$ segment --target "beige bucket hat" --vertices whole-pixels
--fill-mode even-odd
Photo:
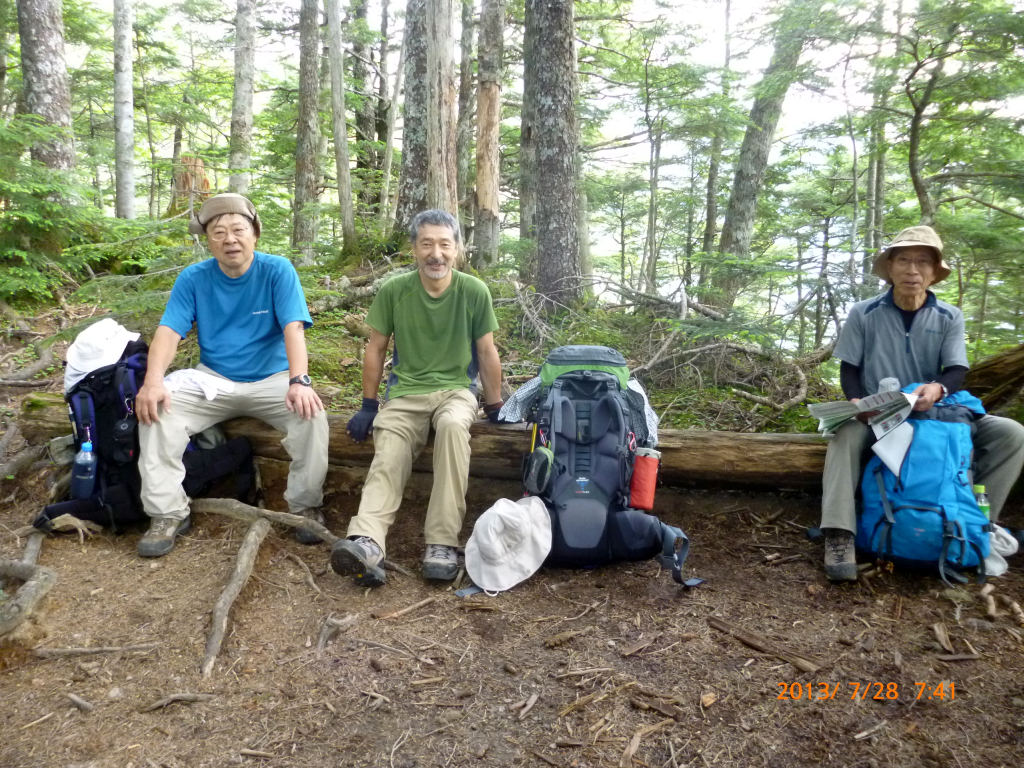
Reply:
[[[252,223],[256,237],[261,235],[261,223],[253,203],[244,196],[234,193],[222,193],[209,198],[204,202],[196,216],[190,221],[189,230],[190,234],[200,235],[205,234],[205,227],[207,223],[217,216],[228,214],[239,214],[249,219]]]
[[[891,283],[889,272],[889,259],[895,248],[914,246],[926,246],[935,250],[938,257],[938,263],[936,267],[936,276],[932,284],[945,280],[952,271],[943,256],[943,244],[939,236],[929,225],[918,225],[904,229],[895,236],[887,248],[878,253],[874,261],[872,269],[873,274]]]

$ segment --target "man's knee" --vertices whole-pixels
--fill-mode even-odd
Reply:
[[[460,439],[469,440],[471,419],[467,419],[463,414],[451,413],[442,413],[436,418],[435,427],[436,434],[439,438],[452,439]]]

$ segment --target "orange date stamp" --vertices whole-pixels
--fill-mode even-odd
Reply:
[[[777,700],[807,700],[820,701],[847,698],[854,700],[897,700],[903,697],[919,700],[956,700],[955,683],[944,681],[935,684],[918,682],[911,685],[894,682],[804,683],[797,682],[789,683],[781,682],[776,684],[780,690],[777,696]]]

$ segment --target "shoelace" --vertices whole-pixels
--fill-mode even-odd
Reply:
[[[837,536],[828,540],[828,545],[834,555],[839,556],[844,555],[853,542],[852,537],[842,536]]]
[[[454,549],[443,545],[429,545],[428,559],[454,560],[455,556]]]

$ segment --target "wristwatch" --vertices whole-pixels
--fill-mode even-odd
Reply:
[[[932,381],[931,383],[938,384],[941,388],[942,392],[942,396],[939,400],[944,399],[949,396],[949,392],[946,386],[940,382],[936,381]]]
[[[301,375],[294,377],[289,380],[289,385],[297,384],[301,384],[302,386],[311,387],[312,383],[311,379],[308,374],[301,374]]]

